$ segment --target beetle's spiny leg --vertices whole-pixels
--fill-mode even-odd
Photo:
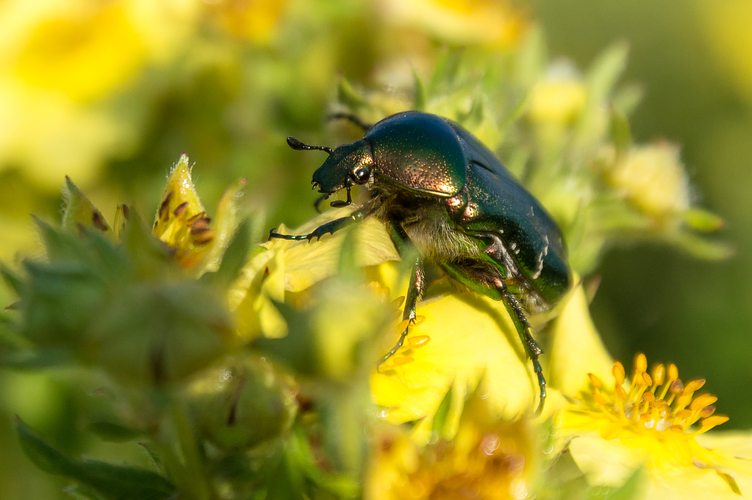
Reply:
[[[404,303],[403,320],[408,320],[406,327],[401,333],[398,341],[392,348],[378,363],[377,368],[386,361],[402,347],[405,339],[409,331],[410,325],[414,323],[416,319],[416,309],[417,303],[423,292],[425,281],[425,272],[423,266],[423,261],[421,256],[405,231],[396,221],[390,220],[391,231],[390,232],[391,237],[401,257],[405,259],[409,258],[413,259],[408,290]]]
[[[330,203],[330,206],[335,208],[339,207],[343,207],[352,204],[351,191],[351,183],[348,177],[346,188],[347,197],[346,201],[334,201]]]
[[[269,235],[269,240],[274,238],[299,241],[304,240],[312,241],[314,238],[318,239],[327,234],[333,234],[343,228],[354,223],[362,222],[370,212],[365,209],[360,209],[355,211],[349,216],[333,220],[319,226],[310,233],[303,235],[287,235],[276,232],[276,228],[271,229]]]
[[[546,381],[540,364],[538,358],[543,352],[534,339],[530,332],[532,328],[525,315],[524,311],[514,295],[510,293],[503,281],[499,280],[496,284],[502,295],[508,310],[522,341],[526,348],[527,353],[532,362],[534,371],[536,375],[539,388],[539,404],[536,410],[536,415],[541,413],[547,396],[546,387]]]
[[[307,235],[289,235],[278,233],[276,232],[276,228],[272,228],[269,233],[268,242],[275,238],[277,239],[294,240],[303,240],[307,239]]]

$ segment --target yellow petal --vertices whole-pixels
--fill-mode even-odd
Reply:
[[[399,260],[399,256],[382,222],[374,217],[369,217],[364,222],[353,227],[343,229],[333,234],[327,234],[319,240],[305,241],[296,241],[275,239],[264,245],[270,250],[285,249],[285,290],[293,292],[301,291],[326,278],[337,273],[341,247],[347,233],[352,230],[359,231],[355,243],[355,252],[356,265],[360,267],[377,265],[392,260]],[[323,224],[335,219],[348,216],[353,210],[352,206],[329,210],[296,229],[288,232],[283,225],[277,231],[288,234],[307,234]]]
[[[228,188],[223,194],[218,205],[214,223],[212,228],[213,232],[213,239],[207,245],[208,247],[203,259],[197,266],[196,270],[198,274],[217,270],[221,262],[224,251],[232,240],[238,225],[238,201],[242,194],[242,190],[246,183],[246,179],[241,179],[233,185]]]
[[[463,394],[475,388],[480,380],[484,380],[484,392],[488,393],[489,407],[501,418],[511,419],[533,409],[538,387],[516,332],[503,304],[472,293],[460,293],[418,303],[418,314],[427,318],[420,326],[412,326],[408,338],[415,336],[428,336],[431,340],[420,347],[398,352],[411,358],[413,362],[390,369],[388,360],[381,372],[372,375],[372,391],[377,404],[389,408],[388,420],[393,423],[400,423],[432,416],[452,383],[458,394]],[[384,341],[385,352],[397,339],[396,334]]]
[[[603,439],[599,436],[580,436],[574,438],[567,447],[579,469],[584,473],[589,484],[595,486],[606,486],[617,487],[621,485],[646,461],[647,455],[646,451],[629,447],[616,440],[609,440]]]
[[[590,393],[588,373],[592,373],[602,380],[610,380],[613,361],[606,350],[590,318],[588,305],[583,288],[578,285],[569,295],[559,314],[553,321],[550,329],[552,338],[548,355],[550,369],[548,380],[550,386],[556,388],[566,395],[575,396],[584,391]]]

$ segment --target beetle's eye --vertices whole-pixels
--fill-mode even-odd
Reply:
[[[362,165],[357,167],[353,171],[353,175],[356,182],[360,184],[367,182],[370,176],[370,170],[365,166]]]

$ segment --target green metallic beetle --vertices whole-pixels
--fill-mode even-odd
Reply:
[[[331,202],[334,207],[352,204],[350,188],[357,183],[369,190],[370,198],[349,216],[326,223],[306,235],[283,235],[270,230],[270,239],[311,240],[336,231],[373,214],[388,223],[392,239],[401,256],[412,259],[412,270],[403,315],[403,320],[410,320],[395,346],[382,358],[382,364],[402,346],[411,324],[416,319],[416,305],[423,292],[425,283],[424,260],[439,266],[447,275],[471,289],[504,303],[532,362],[540,390],[539,413],[546,399],[546,384],[538,358],[542,351],[533,338],[525,312],[539,312],[551,308],[567,293],[572,280],[561,231],[551,216],[479,140],[455,122],[435,115],[414,111],[391,115],[370,127],[351,115],[335,115],[360,125],[365,131],[363,139],[335,148],[306,145],[291,137],[286,140],[293,149],[324,150],[331,155],[314,173],[312,183],[326,197],[345,188],[348,201]]]

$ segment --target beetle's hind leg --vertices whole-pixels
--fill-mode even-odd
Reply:
[[[531,334],[532,328],[527,319],[524,310],[515,296],[510,292],[502,279],[493,272],[486,272],[481,268],[471,265],[464,266],[458,263],[446,263],[441,266],[449,276],[471,289],[493,299],[503,301],[527,354],[531,361],[539,388],[539,404],[535,413],[539,415],[543,408],[546,397],[546,381],[538,358],[543,352]]]
[[[380,366],[398,351],[403,345],[411,324],[415,322],[416,318],[416,309],[417,303],[423,293],[425,278],[425,274],[422,257],[400,224],[390,219],[390,235],[401,257],[405,260],[410,260],[412,264],[410,274],[410,279],[403,312],[403,321],[408,321],[397,342],[388,353],[384,355],[377,365]]]
[[[359,127],[365,132],[371,129],[373,126],[372,124],[368,124],[359,119],[355,114],[343,112],[332,113],[333,114],[328,115],[328,120],[344,119],[349,121],[355,125]]]

